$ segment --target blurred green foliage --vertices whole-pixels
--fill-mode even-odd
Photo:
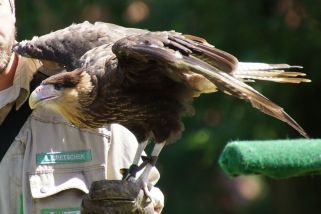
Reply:
[[[197,35],[205,38],[217,47],[232,53],[242,61],[258,61],[272,63],[286,63],[304,66],[304,70],[313,83],[297,85],[254,82],[254,87],[281,106],[301,124],[312,138],[321,137],[321,96],[321,2],[309,0],[211,0],[135,0],[54,0],[30,0],[16,2],[17,14],[18,40],[26,39],[65,27],[72,23],[86,20],[111,22],[122,25],[153,30],[176,30],[184,33]],[[320,176],[299,178],[277,181],[260,177],[250,178],[229,178],[218,168],[217,159],[223,147],[227,142],[237,139],[265,139],[300,138],[298,134],[285,124],[255,110],[246,103],[221,93],[217,93],[203,96],[195,100],[196,113],[194,117],[185,119],[186,130],[181,140],[175,144],[169,146],[162,152],[158,165],[162,176],[159,185],[166,196],[166,204],[164,213],[283,213],[318,213],[321,207],[321,180]]]

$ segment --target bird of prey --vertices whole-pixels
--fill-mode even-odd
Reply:
[[[183,129],[182,116],[188,116],[193,114],[192,99],[204,93],[220,91],[248,102],[255,108],[288,124],[306,138],[306,133],[295,120],[290,117],[284,110],[247,84],[247,82],[258,80],[272,81],[282,83],[293,83],[310,82],[304,78],[305,73],[288,71],[292,69],[298,69],[302,67],[283,64],[249,63],[241,62],[234,56],[209,44],[202,38],[173,31],[152,32],[147,30],[127,28],[112,24],[98,22],[93,24],[85,22],[80,24],[74,24],[68,27],[28,41],[24,41],[14,46],[14,51],[24,56],[52,62],[66,70],[45,80],[32,92],[29,102],[32,108],[42,105],[60,113],[64,117],[77,127],[86,128],[96,128],[108,123],[118,123],[129,129],[137,138],[139,145],[132,166],[124,177],[128,179],[132,178],[139,169],[138,162],[149,139],[154,138],[155,145],[150,157],[146,161],[147,165],[139,179],[145,186],[149,172],[155,163],[160,152],[164,145],[176,141],[180,136]]]

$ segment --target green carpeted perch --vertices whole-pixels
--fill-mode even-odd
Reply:
[[[282,140],[260,141],[246,141],[232,142],[226,145],[219,159],[219,164],[227,174],[233,176],[255,174],[260,174],[274,178],[279,178],[279,179],[305,175],[321,173],[321,139],[300,139],[296,140]]]

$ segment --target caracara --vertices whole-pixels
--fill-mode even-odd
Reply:
[[[150,169],[155,163],[161,149],[165,144],[173,142],[179,138],[183,129],[181,117],[185,115],[191,115],[193,111],[192,99],[203,93],[208,93],[220,91],[249,102],[254,107],[263,112],[287,123],[307,138],[306,132],[280,107],[249,86],[246,82],[256,80],[261,80],[290,83],[310,82],[302,77],[305,73],[285,71],[301,67],[282,64],[248,63],[240,62],[232,55],[213,46],[201,38],[172,31],[152,32],[145,30],[128,28],[106,23],[98,23],[92,24],[85,22],[81,24],[75,24],[61,30],[27,41],[23,41],[15,46],[14,51],[25,56],[53,62],[69,71],[54,75],[43,81],[41,85],[34,90],[30,97],[30,105],[32,109],[40,105],[50,108],[58,112],[69,121],[76,126],[84,128],[96,128],[109,123],[118,123],[128,128],[137,138],[139,145],[133,164],[125,178],[127,179],[135,175],[139,158],[149,139],[153,138],[156,143],[150,159],[140,179],[145,182]]]

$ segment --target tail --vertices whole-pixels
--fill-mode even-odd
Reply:
[[[214,70],[207,66],[201,61],[197,59],[185,58],[185,62],[195,72],[201,74],[215,84],[217,88],[221,91],[225,93],[236,97],[244,100],[250,102],[253,107],[256,108],[262,112],[278,119],[288,124],[296,130],[303,136],[306,138],[309,138],[307,134],[301,126],[290,116],[283,110],[283,108],[274,103],[254,89],[242,81],[224,72]]]
[[[276,82],[281,83],[294,83],[311,82],[311,80],[302,77],[307,74],[300,72],[293,72],[288,70],[295,69],[302,69],[302,66],[291,66],[287,64],[275,64],[257,63],[239,62],[236,68],[232,73],[235,78],[246,81],[252,82],[256,80],[260,80]]]

